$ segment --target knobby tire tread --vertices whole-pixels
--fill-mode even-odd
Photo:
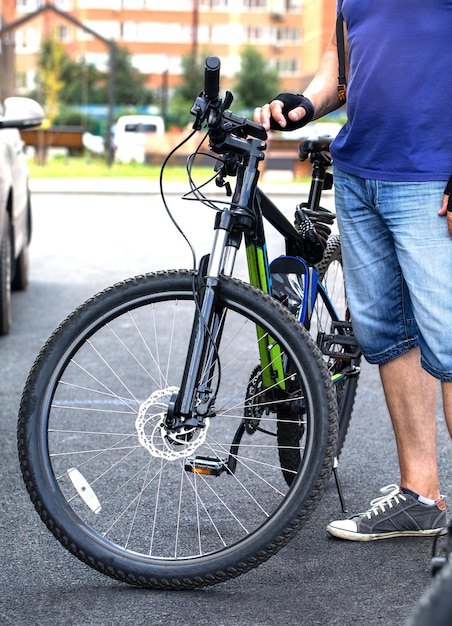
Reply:
[[[450,626],[452,623],[452,560],[449,560],[435,576],[431,584],[423,594],[417,603],[409,619],[405,626]]]

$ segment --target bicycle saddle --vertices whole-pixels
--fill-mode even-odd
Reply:
[[[299,157],[301,161],[306,160],[310,154],[328,151],[333,138],[333,137],[329,136],[323,136],[316,139],[307,139],[300,143],[299,148]]]

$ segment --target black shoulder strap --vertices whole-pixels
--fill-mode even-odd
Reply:
[[[346,72],[345,51],[344,28],[344,22],[342,12],[340,12],[337,17],[336,24],[336,33],[338,56],[338,86],[337,88],[340,101],[345,102],[346,98],[347,85]]]

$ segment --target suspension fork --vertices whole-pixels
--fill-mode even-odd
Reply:
[[[195,300],[198,304],[196,309],[185,367],[179,392],[171,399],[165,424],[170,428],[175,428],[182,422],[186,425],[201,426],[204,418],[212,414],[212,408],[215,397],[214,391],[209,386],[217,358],[217,349],[224,321],[223,309],[218,306],[218,292],[221,276],[231,274],[244,229],[249,228],[253,222],[252,217],[248,212],[228,210],[216,215],[215,235],[210,257],[204,257],[200,265],[198,275],[195,280]]]
[[[246,151],[245,164],[238,169],[236,189],[230,209],[217,214],[215,226],[215,236],[208,267],[204,276],[202,266],[195,295],[200,304],[195,316],[186,363],[179,392],[171,400],[166,418],[166,427],[177,428],[181,423],[192,426],[202,426],[204,418],[212,414],[215,392],[208,387],[215,364],[224,318],[217,304],[219,283],[221,275],[232,273],[236,255],[243,233],[253,233],[258,228],[257,239],[265,242],[261,215],[255,215],[255,193],[259,174],[258,169],[258,162],[263,159],[262,142],[252,139],[248,142],[239,142],[247,146]],[[264,384],[269,387],[273,386],[276,380],[281,388],[285,389],[283,366],[279,346],[260,327],[256,327],[263,375]],[[265,244],[261,247],[262,255],[258,251],[260,246],[251,244],[251,234],[247,245],[247,254],[251,284],[269,294],[269,285],[268,262],[266,257]]]

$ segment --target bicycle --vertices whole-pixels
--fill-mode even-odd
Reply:
[[[297,209],[298,226],[292,225],[257,186],[260,162],[264,159],[266,133],[262,127],[229,111],[232,94],[219,98],[219,58],[206,59],[205,88],[192,107],[195,132],[207,125],[211,151],[218,159],[214,174],[218,185],[230,192],[226,177],[237,180],[232,198],[217,205],[194,193],[215,211],[213,250],[192,270],[164,271],[131,278],[104,290],[80,306],[53,333],[36,359],[25,386],[20,407],[18,427],[19,456],[26,487],[41,518],[58,540],[79,559],[104,574],[137,586],[164,589],[188,589],[221,582],[252,569],[281,549],[309,518],[333,471],[337,452],[338,413],[344,438],[350,416],[359,372],[359,356],[342,297],[340,316],[327,293],[336,284],[331,269],[341,270],[339,237],[330,238],[325,251],[305,212],[317,210],[319,232],[332,217],[318,208],[322,189],[330,181],[327,139],[304,147],[315,166],[308,206]],[[262,215],[285,237],[287,255],[268,265]],[[250,276],[249,284],[232,277],[234,261],[244,239]],[[319,261],[317,268],[300,258],[308,253]]]
[[[452,622],[452,598],[451,594],[452,584],[452,524],[449,524],[445,548],[445,556],[435,556],[432,560],[432,572],[434,576],[433,582],[425,591],[415,606],[407,621],[405,626],[449,626]]]

